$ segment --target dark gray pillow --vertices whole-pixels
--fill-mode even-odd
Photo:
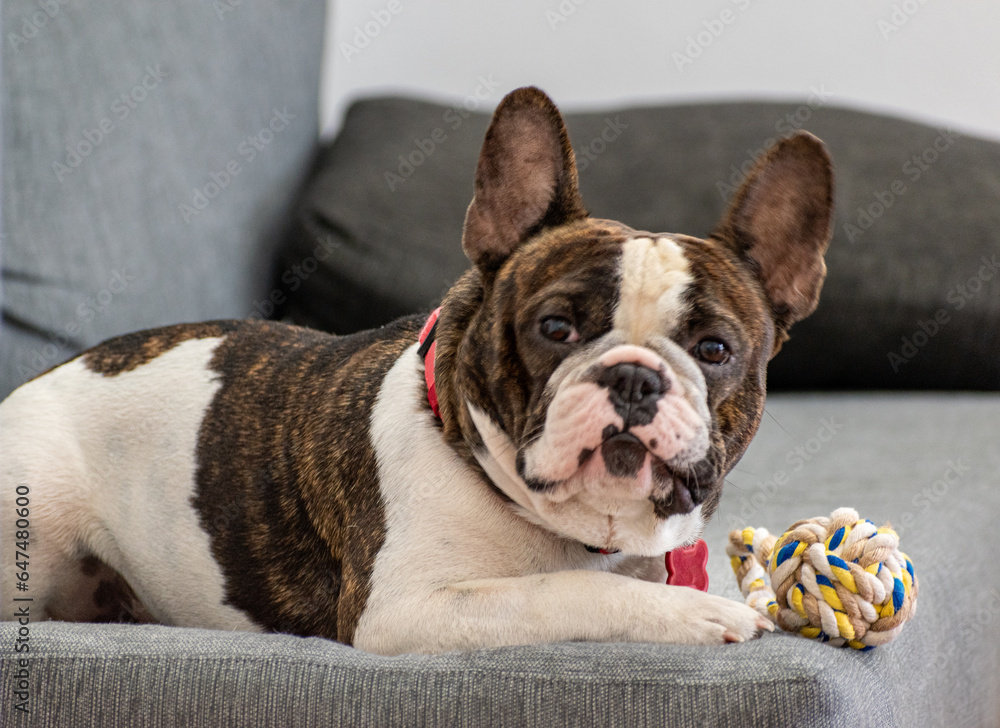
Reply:
[[[21,382],[103,339],[137,329],[188,320],[246,316],[264,308],[277,237],[316,152],[319,73],[326,2],[159,2],[95,3],[11,0],[3,3],[3,238],[3,323],[0,332],[0,399]]]
[[[770,368],[771,389],[997,389],[1000,377],[1000,144],[901,120],[831,107],[822,89],[802,104],[728,103],[567,114],[567,125],[577,154],[583,196],[593,215],[618,219],[638,229],[707,235],[718,221],[732,192],[756,155],[776,139],[801,127],[813,132],[828,144],[836,167],[837,209],[826,283],[817,313],[792,329],[792,337]],[[474,168],[489,116],[417,101],[392,98],[361,101],[350,109],[341,134],[326,151],[298,209],[296,229],[284,249],[275,287],[283,316],[342,333],[381,324],[397,316],[432,306],[467,265],[459,244],[465,210],[472,196]]]

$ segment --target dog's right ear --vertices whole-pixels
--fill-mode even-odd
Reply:
[[[760,281],[771,306],[777,330],[773,355],[787,337],[789,326],[810,314],[816,308],[826,269],[823,257],[832,234],[833,198],[833,181],[831,160],[822,142],[811,134],[800,132],[777,143],[759,159],[736,194],[728,212],[714,236],[723,240],[739,255],[749,262]]]
[[[495,111],[479,157],[475,182],[475,194],[467,212],[463,235],[463,247],[470,260],[486,274],[494,273],[519,244],[542,229],[585,217],[587,213],[579,196],[575,160],[561,114],[546,93],[534,87],[524,87],[509,93],[501,102]]]

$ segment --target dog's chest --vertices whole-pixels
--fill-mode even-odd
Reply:
[[[486,480],[445,442],[438,424],[427,405],[424,375],[414,348],[404,353],[388,373],[371,415],[371,433],[385,515],[386,537],[372,572],[372,599],[404,587],[421,590],[434,583],[502,577],[569,569],[617,570],[625,556],[598,556],[587,551],[584,545],[559,537],[524,518],[515,504],[499,495]]]

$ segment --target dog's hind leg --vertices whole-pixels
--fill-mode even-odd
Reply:
[[[109,342],[19,388],[0,404],[0,555],[1,617],[11,619],[19,608],[30,607],[32,618],[110,620],[121,614],[144,621],[147,613],[164,624],[247,630],[261,629],[245,613],[228,603],[225,578],[211,551],[211,538],[193,501],[197,493],[198,443],[203,420],[222,381],[210,365],[221,338],[190,338],[166,347],[163,340],[184,334],[182,329],[165,329]],[[129,357],[141,359],[151,352],[156,355],[119,371],[112,366]]]
[[[14,392],[0,407],[0,586],[0,617],[5,620],[21,618],[36,621],[51,619],[78,621],[108,618],[121,610],[113,604],[112,594],[128,592],[110,586],[119,584],[106,565],[89,555],[86,543],[94,522],[88,503],[83,457],[75,439],[65,426],[58,394],[37,380]],[[129,607],[142,616],[144,610]]]

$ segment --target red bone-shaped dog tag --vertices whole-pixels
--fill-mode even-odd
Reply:
[[[708,548],[704,539],[700,539],[690,546],[678,548],[665,554],[665,561],[668,574],[667,584],[691,587],[703,591],[707,592],[709,580],[706,568],[708,557]]]

